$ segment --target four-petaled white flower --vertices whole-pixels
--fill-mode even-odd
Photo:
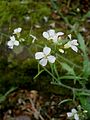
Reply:
[[[70,48],[70,46],[72,50],[76,52],[78,51],[77,45],[78,46],[79,45],[76,39],[71,40],[71,36],[72,37],[70,33],[68,36],[71,41],[67,42],[64,46],[64,48]]]
[[[19,41],[16,40],[14,36],[11,36],[9,42],[8,40],[7,44],[10,49],[13,49],[14,44],[16,46],[20,45],[19,44]]]
[[[36,36],[35,36],[31,34],[30,33],[30,37],[32,37],[33,38],[32,43],[36,42],[34,41],[37,40]]]
[[[71,41],[70,41],[64,45],[64,48],[69,48],[70,46],[72,50],[76,52],[78,51],[78,47],[77,49],[78,44],[76,39],[75,39]]]
[[[63,32],[59,32],[55,33],[55,30],[51,29],[45,32],[43,32],[43,37],[47,39],[48,40],[53,40],[54,44],[55,43],[57,42],[59,37],[65,34]]]
[[[14,33],[12,34],[19,34],[22,30],[22,28],[16,28],[15,30],[14,28]]]
[[[76,120],[79,120],[79,115],[77,114],[77,110],[73,108],[70,113],[69,111],[67,114],[68,119],[69,118],[73,118],[72,117]]]
[[[44,47],[43,50],[43,52],[37,52],[35,55],[35,59],[41,60],[39,62],[39,64],[43,65],[41,66],[46,66],[47,65],[47,61],[51,62],[49,63],[54,63],[56,59],[54,56],[50,55],[51,50],[52,49],[48,47]]]

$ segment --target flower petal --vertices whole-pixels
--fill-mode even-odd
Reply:
[[[22,28],[18,28],[18,30],[17,28],[18,32],[21,32]]]
[[[72,111],[71,109],[72,114],[76,114],[77,112],[77,110],[73,108]]]
[[[55,34],[58,36],[61,36],[65,34],[63,32],[59,32]]]
[[[54,37],[53,35],[53,39],[52,37],[54,43],[57,43],[58,39],[58,36],[56,34]]]
[[[44,47],[43,52],[46,56],[49,55],[50,51],[51,53],[51,48],[47,47]]]
[[[78,114],[75,114],[74,117],[75,120],[79,120],[79,118]]]
[[[16,34],[21,32],[22,28],[16,28],[15,30],[14,28],[14,33],[12,34]]]
[[[74,115],[70,112],[68,112],[67,115],[68,118],[72,117]]]
[[[78,44],[76,39],[75,39],[71,41],[71,44],[78,46],[76,45],[80,45]]]
[[[47,57],[47,58],[50,63],[54,63],[56,59],[54,56],[51,55]]]
[[[50,37],[48,33],[49,32],[43,32],[43,37],[47,39],[48,40],[49,40],[49,36]]]
[[[43,52],[37,52],[35,55],[35,59],[40,59],[44,57],[44,56]]]
[[[47,31],[50,37],[53,37],[55,34],[55,30],[51,29]]]
[[[71,41],[71,34],[68,35],[68,36]]]
[[[19,41],[15,40],[14,45],[18,46],[19,45]]]
[[[13,42],[11,40],[7,42],[8,47],[9,46],[13,46]]]
[[[43,66],[46,66],[47,64],[47,59],[44,58],[40,60],[39,63],[40,64]]]
[[[9,46],[10,49],[13,49],[13,46]]]
[[[11,36],[10,39],[11,41],[15,41],[15,36]]]
[[[71,45],[72,50],[76,52],[78,52],[78,48],[74,45]]]

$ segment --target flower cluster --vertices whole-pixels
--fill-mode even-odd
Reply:
[[[45,32],[43,32],[43,37],[47,39],[48,40],[53,40],[54,43],[57,43],[58,42],[58,38],[63,35],[65,34],[62,32],[57,32],[56,34],[55,30],[51,29]]]
[[[43,65],[41,66],[46,66],[47,65],[47,61],[52,62],[50,63],[54,63],[56,59],[55,57],[50,55],[51,50],[52,49],[48,47],[44,47],[43,50],[43,52],[37,52],[35,55],[35,59],[41,60],[39,62],[39,64]],[[60,40],[61,42],[62,36],[65,34],[62,32],[57,32],[56,34],[55,30],[51,29],[42,33],[43,37],[48,40],[52,40],[53,43],[58,43],[56,44],[57,46]],[[78,47],[77,46],[79,45],[76,39],[71,40],[73,39],[71,39],[71,34],[68,35],[69,41],[68,42],[64,44],[64,46],[62,43],[58,45],[63,45],[63,46],[63,50],[61,46],[61,48],[59,48],[59,52],[64,53],[64,49],[71,48],[73,51],[78,52]],[[36,37],[31,36],[32,37],[33,37],[34,40],[35,38]]]
[[[71,39],[71,34],[68,35],[69,40],[68,42],[63,44],[61,41],[63,40],[62,37],[63,35],[64,37],[64,33],[62,32],[55,32],[55,30],[53,29],[49,29],[51,30],[48,30],[42,33],[43,37],[48,40],[52,40],[53,44],[59,45],[59,52],[64,53],[65,51],[65,49],[70,48],[74,51],[77,52],[78,52],[78,48],[77,46],[79,45],[76,39],[71,40],[73,39]],[[35,55],[35,59],[41,60],[39,62],[39,64],[43,65],[41,66],[45,66],[47,65],[47,61],[51,62],[49,63],[54,63],[56,59],[56,57],[51,55],[50,56],[51,49],[50,47],[46,47],[46,45],[43,49],[43,52],[37,52]],[[20,38],[20,34],[22,30],[23,29],[19,27],[19,28],[14,29],[13,36],[10,36],[10,39],[7,43],[8,47],[11,49],[15,48],[13,47],[15,46],[19,46],[20,42],[24,41],[24,39],[22,38]],[[34,35],[30,34],[30,36],[32,39],[32,43],[34,43],[37,39]],[[57,44],[60,42],[61,42],[61,44]],[[16,36],[16,37],[14,36],[15,34]],[[62,48],[61,46],[62,44]]]
[[[13,49],[14,46],[19,46],[19,41],[17,40],[16,39],[14,35],[9,37],[11,38],[10,39],[7,43],[8,47],[11,49]],[[20,33],[22,30],[22,28],[18,28],[14,29],[14,30],[13,34],[16,34],[19,39]]]
[[[83,120],[87,118],[87,110],[83,110],[83,109],[80,105],[78,106],[77,107],[77,111],[75,108],[71,109],[71,112],[67,112],[67,118],[70,119],[79,120]]]
[[[65,48],[70,48],[74,51],[77,52],[78,50],[77,46],[80,44],[78,44],[76,39],[71,40],[71,34],[67,36],[70,38],[70,41],[65,44],[64,47]]]
[[[43,37],[47,39],[47,40],[51,40],[55,43],[58,43],[58,40],[61,40],[61,36],[65,35],[64,34],[63,32],[57,32],[56,34],[55,30],[51,29],[50,30],[43,32]],[[68,36],[70,40],[64,45],[64,49],[71,48],[73,51],[78,52],[78,46],[77,48],[78,44],[78,43],[76,39],[71,40],[73,39],[71,39],[71,34],[68,35]],[[64,50],[63,49],[59,49],[60,52],[63,53],[64,53]]]
[[[68,112],[67,115],[68,118],[74,118],[75,120],[79,120],[79,116],[76,109],[72,108],[74,109],[71,109],[71,112]]]

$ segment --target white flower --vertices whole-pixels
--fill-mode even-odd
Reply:
[[[35,55],[35,59],[41,60],[39,62],[39,64],[43,65],[41,66],[46,66],[47,65],[47,61],[51,62],[49,63],[54,63],[56,59],[54,56],[50,55],[51,50],[52,49],[48,47],[44,47],[43,50],[43,52],[37,52]]]
[[[79,117],[77,113],[77,110],[73,108],[70,113],[69,111],[67,114],[68,119],[69,118],[74,117],[75,120],[79,120]]]
[[[70,33],[68,36],[71,41],[67,42],[64,46],[64,48],[70,48],[70,46],[72,50],[76,52],[78,51],[78,50],[77,46],[80,44],[78,44],[76,39],[71,40],[71,36],[72,37]]]
[[[32,43],[36,42],[34,41],[37,40],[36,36],[35,36],[31,34],[30,33],[30,37],[32,37],[33,38]]]
[[[76,39],[75,39],[71,41],[70,41],[64,45],[64,48],[69,48],[70,46],[72,50],[76,52],[78,51],[78,47],[77,49],[78,44]]]
[[[22,30],[22,28],[16,28],[15,30],[14,28],[14,33],[12,34],[17,34],[21,32]]]
[[[8,40],[7,44],[11,50],[12,49],[13,49],[14,44],[16,46],[20,45],[19,44],[19,41],[16,40],[14,36],[11,36],[9,42]]]
[[[52,38],[53,42],[57,42],[58,41],[58,37],[64,35],[64,33],[62,32],[55,33],[55,30],[51,29],[45,32],[43,32],[43,37],[47,39],[47,40],[51,40]]]

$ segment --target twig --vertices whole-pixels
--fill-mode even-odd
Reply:
[[[38,115],[41,120],[45,120],[44,119],[41,115],[39,111],[38,113],[38,111],[35,107],[33,102],[31,98],[29,98],[29,99],[31,103],[32,107],[37,115]]]

